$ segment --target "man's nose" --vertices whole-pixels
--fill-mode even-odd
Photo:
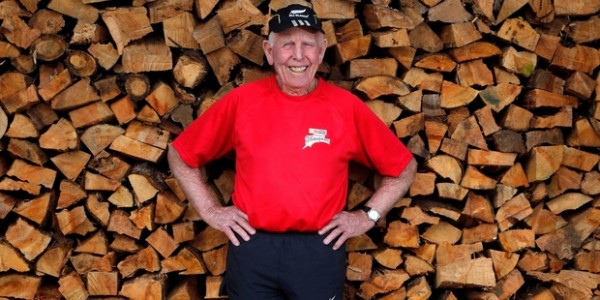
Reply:
[[[294,50],[294,58],[300,60],[304,57],[304,51],[302,45],[295,45]]]

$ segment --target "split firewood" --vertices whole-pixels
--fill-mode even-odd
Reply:
[[[453,245],[447,242],[443,242],[438,245],[436,252],[436,261],[440,267],[441,266],[465,259],[468,259],[479,252],[483,251],[483,244],[481,243],[467,244]]]
[[[74,271],[61,277],[58,281],[59,285],[59,291],[68,299],[86,299],[89,297],[89,293],[88,293],[83,279]]]
[[[87,289],[90,296],[116,296],[118,293],[119,280],[118,276],[118,272],[111,271],[105,272],[96,271],[92,271],[87,273],[86,282]]]
[[[162,21],[163,27],[164,37],[167,45],[171,47],[177,47],[185,49],[200,49],[199,45],[193,37],[193,31],[196,25],[196,20],[191,12],[186,12],[184,11]]]
[[[533,210],[530,205],[529,201],[524,194],[520,194],[505,203],[497,210],[496,216],[496,220],[498,224],[501,231],[504,231],[510,228],[517,222],[526,218],[532,214]]]
[[[43,225],[47,217],[50,210],[51,201],[54,201],[52,193],[45,193],[35,198],[25,202],[19,202],[13,209],[14,212],[23,217],[29,220],[34,222],[39,225]]]
[[[440,37],[444,43],[447,48],[457,48],[465,46],[478,41],[482,38],[481,34],[472,22],[463,22],[459,23],[455,23],[449,24],[443,27],[441,32]]]
[[[154,272],[160,270],[160,260],[158,254],[154,249],[150,247],[143,249],[135,254],[130,255],[117,264],[117,267],[121,276],[124,278],[130,278],[133,274],[139,270],[144,270],[148,272]]]
[[[530,156],[525,167],[525,171],[530,182],[548,179],[559,169],[563,157],[564,149],[562,146],[541,146],[535,147],[531,150]]]
[[[22,299],[34,299],[38,290],[42,283],[42,277],[34,276],[23,274],[4,274],[0,276],[0,296],[5,297],[11,297]]]
[[[533,231],[528,229],[512,229],[514,230],[509,230],[499,233],[499,241],[503,249],[508,252],[517,252],[524,249],[531,248],[535,247],[535,236]]]
[[[241,0],[243,1],[228,2],[216,11],[225,34],[237,29],[241,30],[253,25],[262,25],[266,23],[265,17],[261,11],[248,0]]]
[[[445,0],[428,10],[428,19],[432,21],[438,21],[446,23],[457,23],[470,21],[472,19],[472,15],[466,10],[460,1],[452,0]]]
[[[63,270],[69,259],[72,249],[69,245],[57,245],[59,246],[51,247],[42,254],[40,255],[35,264],[36,271],[57,278],[60,276]]]
[[[488,258],[480,258],[476,259],[465,259],[453,262],[442,266],[438,266],[436,270],[436,278],[435,283],[437,288],[442,287],[493,287],[496,283],[492,260]]]
[[[393,10],[388,7],[380,5],[366,5],[364,9],[363,13],[365,17],[367,27],[372,30],[373,30],[385,27],[399,28],[412,29],[415,27],[413,20],[408,17],[401,11]]]
[[[497,240],[498,234],[498,226],[494,224],[488,224],[484,223],[477,226],[469,228],[464,228],[462,233],[461,242],[464,243],[475,243],[480,242],[485,243],[492,242]]]
[[[444,243],[448,243],[453,244],[459,241],[462,233],[460,229],[449,223],[444,221],[441,221],[431,226],[425,231],[421,235],[422,238],[432,243],[439,244]]]
[[[375,274],[367,281],[361,283],[359,292],[358,294],[362,297],[367,299],[375,296],[379,294],[383,294],[388,293],[401,288],[402,286],[410,277],[404,270],[385,270],[380,273]]]
[[[166,295],[166,282],[167,278],[162,275],[145,274],[138,277],[130,279],[124,281],[120,290],[118,294],[126,297],[129,299],[134,299],[138,300],[145,299],[162,299],[162,295]]]
[[[356,84],[355,89],[364,93],[371,99],[376,99],[381,96],[392,95],[404,96],[410,93],[410,89],[405,83],[398,79],[394,77],[390,76],[371,76],[363,79]]]
[[[22,254],[27,261],[32,261],[46,250],[52,239],[51,237],[34,226],[30,225],[28,222],[21,218],[19,218],[13,223],[9,225],[5,234],[6,240]]]
[[[48,4],[48,8],[49,8],[62,14],[84,21],[90,23],[95,23],[98,18],[99,14],[99,10],[94,7],[75,0],[69,0],[65,1],[57,0],[53,0]]]
[[[19,272],[26,272],[30,270],[29,263],[25,260],[19,255],[18,250],[8,244],[4,243],[0,243],[0,255],[2,263],[0,265],[0,271],[4,272],[12,270]]]
[[[471,61],[459,64],[457,67],[457,76],[459,84],[465,86],[488,86],[494,83],[492,71],[485,65],[481,59]]]

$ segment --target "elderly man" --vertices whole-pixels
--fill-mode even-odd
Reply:
[[[355,95],[331,84],[315,75],[324,56],[327,44],[320,21],[309,7],[291,5],[275,12],[269,22],[269,37],[263,44],[264,53],[275,74],[270,77],[236,87],[200,116],[173,141],[168,153],[170,167],[192,205],[207,224],[223,232],[229,239],[225,284],[229,299],[341,299],[345,280],[346,254],[343,246],[346,240],[363,234],[373,227],[407,191],[414,178],[416,162],[405,146]],[[221,206],[211,194],[197,168],[232,151],[235,152],[236,174],[232,206]],[[361,210],[344,211],[348,190],[348,170],[350,161],[359,162],[383,175],[382,183]]]

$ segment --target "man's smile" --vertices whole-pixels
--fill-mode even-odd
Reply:
[[[307,70],[309,68],[306,66],[299,67],[291,66],[289,68],[292,72],[297,73],[301,73]]]

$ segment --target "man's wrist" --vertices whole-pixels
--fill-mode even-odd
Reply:
[[[366,206],[363,206],[362,210],[366,212],[367,216],[367,218],[371,221],[375,223],[377,223],[381,217],[381,213],[375,209],[365,205]]]

